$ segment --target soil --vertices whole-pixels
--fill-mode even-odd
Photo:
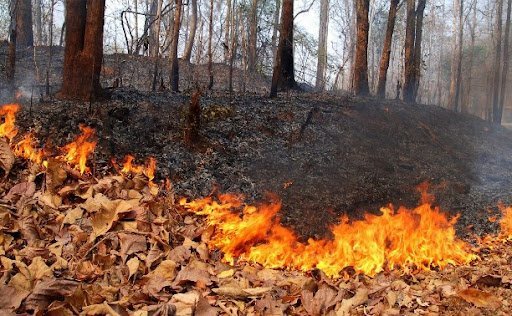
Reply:
[[[267,191],[276,194],[282,199],[281,220],[304,238],[325,236],[328,225],[335,223],[343,213],[357,219],[367,212],[378,213],[379,208],[390,203],[412,207],[417,205],[420,196],[415,187],[427,180],[438,204],[452,215],[460,214],[457,227],[460,235],[481,234],[495,230],[496,225],[487,219],[498,212],[497,204],[511,204],[512,158],[512,132],[472,116],[455,113],[439,107],[424,105],[409,105],[393,100],[364,99],[332,94],[293,93],[280,95],[276,100],[265,96],[268,79],[238,80],[235,94],[226,93],[226,66],[217,65],[216,78],[221,78],[213,92],[203,91],[200,135],[202,140],[190,147],[183,140],[184,130],[191,87],[204,81],[206,76],[205,67],[188,65],[189,70],[182,70],[184,80],[183,93],[157,92],[142,92],[141,87],[149,85],[149,67],[141,71],[148,76],[135,78],[124,77],[124,88],[112,89],[112,100],[89,104],[55,100],[51,98],[31,98],[26,94],[20,101],[25,106],[18,119],[21,130],[32,129],[43,143],[62,144],[72,139],[78,132],[78,125],[83,122],[97,129],[98,147],[93,161],[95,174],[115,172],[110,163],[112,156],[119,160],[129,152],[141,160],[152,155],[158,160],[158,179],[170,178],[178,196],[198,197],[221,192],[243,193],[250,203],[265,200]],[[122,72],[130,74],[143,66],[144,57],[136,57],[137,63],[124,59]],[[19,82],[31,70],[32,56],[28,55],[21,59]],[[119,65],[119,56],[107,56],[106,64]],[[104,76],[105,87],[119,74],[115,72]],[[58,80],[59,56],[57,51],[53,79]]]

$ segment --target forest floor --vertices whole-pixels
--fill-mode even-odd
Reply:
[[[44,194],[41,184],[28,185],[26,164],[18,160],[1,186],[0,216],[3,266],[2,291],[16,299],[5,302],[0,299],[0,309],[19,312],[53,308],[56,313],[115,314],[125,315],[137,310],[163,315],[170,310],[183,314],[262,314],[388,314],[421,313],[506,315],[511,303],[510,242],[482,244],[475,250],[482,260],[472,265],[410,275],[387,271],[372,278],[351,274],[348,279],[333,280],[316,271],[305,274],[264,269],[260,266],[238,265],[233,269],[220,262],[216,251],[208,256],[202,222],[173,209],[162,211],[162,203],[169,202],[166,197],[154,204],[148,191],[132,192],[134,184],[117,178],[111,159],[121,160],[125,154],[135,155],[141,164],[149,156],[157,159],[156,183],[162,183],[168,177],[174,187],[168,196],[197,198],[224,193],[242,193],[249,204],[269,200],[267,192],[275,193],[283,203],[279,219],[302,239],[331,237],[328,227],[338,222],[342,213],[357,221],[366,213],[379,214],[379,208],[389,205],[413,207],[419,205],[418,185],[427,181],[438,205],[451,216],[460,214],[456,228],[459,236],[474,242],[475,237],[496,232],[499,223],[488,220],[499,215],[498,204],[512,205],[512,131],[467,115],[454,113],[436,106],[410,105],[394,100],[364,99],[332,94],[290,93],[271,100],[264,95],[265,78],[259,78],[246,92],[202,91],[200,140],[191,146],[183,140],[191,88],[184,88],[184,93],[142,92],[134,85],[112,90],[112,98],[106,102],[82,103],[45,98],[31,100],[26,88],[19,101],[23,110],[16,116],[20,134],[31,130],[42,144],[55,147],[68,143],[79,133],[78,124],[85,124],[96,129],[98,144],[91,162],[92,175],[74,184],[67,183],[56,195],[65,195],[58,206]],[[92,209],[100,195],[88,196],[88,187],[103,193],[109,202],[136,195],[145,204],[133,206],[137,214],[119,210],[109,219],[102,218]],[[138,232],[126,221],[135,220],[140,225],[139,208],[151,212],[157,220],[168,219]],[[27,216],[26,204],[39,206]],[[95,226],[96,221],[107,222],[107,229]],[[149,76],[136,80],[147,85]],[[194,71],[204,77],[204,68]],[[170,232],[166,239],[162,237],[162,231]],[[90,235],[102,238],[86,240]]]

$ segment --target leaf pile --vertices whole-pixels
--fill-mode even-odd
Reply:
[[[329,279],[318,270],[307,274],[291,271],[272,270],[249,264],[230,266],[220,261],[221,255],[206,246],[214,228],[205,226],[202,218],[188,213],[177,205],[171,188],[161,188],[159,195],[144,175],[127,176],[107,176],[100,179],[73,177],[58,161],[49,161],[46,173],[38,173],[29,168],[20,173],[18,184],[13,185],[4,180],[0,203],[0,314],[73,315],[339,315],[465,314],[504,315],[511,309],[512,297],[511,241],[484,240],[478,251],[481,259],[472,266],[450,267],[442,271],[423,272],[415,275],[403,275],[398,271],[386,271],[372,278],[356,274],[349,269],[344,271],[345,277],[337,280]]]

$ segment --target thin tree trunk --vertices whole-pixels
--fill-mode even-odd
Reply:
[[[423,28],[424,12],[426,5],[426,0],[419,0],[415,16],[416,16],[415,40],[414,47],[414,59],[413,68],[414,72],[413,95],[413,99],[416,101],[418,98],[418,92],[420,84],[422,63],[422,40]]]
[[[273,17],[273,29],[271,41],[272,53],[272,58],[273,64],[275,64],[275,60],[277,56],[278,40],[278,31],[280,27],[279,24],[280,16],[281,4],[281,0],[276,0],[275,4],[276,8]]]
[[[178,44],[181,22],[182,0],[175,0],[175,12],[174,16],[173,37],[170,54],[170,60],[171,64],[170,71],[170,83],[171,91],[175,92],[179,92],[179,73],[178,50]]]
[[[387,81],[387,74],[389,66],[390,60],[392,41],[395,27],[398,5],[400,0],[390,0],[390,7],[387,24],[385,37],[384,41],[382,54],[380,62],[378,83],[377,92],[377,97],[385,98],[386,87]]]
[[[9,37],[8,56],[8,60],[6,66],[6,77],[9,88],[9,93],[14,94],[15,80],[16,58],[16,34],[17,36],[16,16],[18,1],[16,0],[10,0],[9,6],[10,16]]]
[[[189,23],[190,31],[187,41],[182,59],[186,62],[190,63],[191,56],[196,34],[197,24],[197,13],[198,9],[197,4],[197,0],[191,0],[191,6],[192,11],[191,16]]]
[[[328,31],[329,17],[329,0],[321,0],[320,17],[319,33],[318,54],[317,67],[316,78],[316,82],[315,86],[318,91],[322,91],[325,90],[325,75],[327,64],[327,53],[328,49],[327,44]]]
[[[502,26],[503,4],[503,0],[498,0],[497,3],[496,29],[496,45],[495,49],[494,72],[493,88],[492,107],[492,118],[494,123],[499,123],[499,110],[500,86],[501,88],[500,79],[501,79],[500,72],[502,58],[501,54],[502,48]]]
[[[208,89],[210,90],[212,89],[214,84],[213,67],[213,53],[212,49],[213,27],[213,18],[214,4],[213,0],[210,0],[210,9],[209,24],[209,28],[208,49],[208,68],[209,80]]]
[[[156,91],[156,87],[158,79],[158,70],[160,47],[159,38],[160,40],[161,20],[161,16],[162,10],[163,0],[156,0],[158,1],[157,5],[156,16],[155,18],[156,20],[153,26],[153,31],[155,36],[154,36],[157,41],[153,43],[151,55],[154,60],[153,78],[152,83],[152,91]]]
[[[234,62],[237,50],[238,24],[239,19],[238,15],[237,4],[236,0],[232,0],[232,4],[231,15],[232,18],[230,23],[231,27],[230,33],[231,35],[230,45],[229,52],[230,50],[229,63],[228,87],[230,94],[233,92],[233,74]]]
[[[512,7],[512,0],[508,0],[507,5],[507,14],[506,19],[504,39],[503,60],[503,66],[501,82],[501,89],[500,98],[496,122],[497,123],[501,124],[502,120],[503,113],[504,103],[506,96],[506,89],[509,66],[510,57],[509,52],[510,30],[511,15]]]
[[[454,0],[454,16],[457,20],[457,23],[454,23],[453,33],[454,35],[454,44],[452,57],[451,74],[450,89],[449,104],[449,108],[454,111],[458,111],[459,107],[460,88],[462,61],[462,51],[463,29],[463,0]]]
[[[404,63],[404,74],[403,97],[405,102],[411,103],[415,102],[414,93],[414,64],[415,36],[416,32],[415,30],[416,26],[415,15],[415,0],[407,0],[406,30],[405,46]]]
[[[134,10],[135,14],[134,18],[135,32],[134,30],[135,36],[135,43],[139,40],[139,36],[138,17],[138,1],[140,0],[133,0],[134,4]],[[133,40],[131,44],[132,48],[131,50],[133,51],[134,45]]]
[[[353,88],[355,94],[358,95],[364,96],[369,94],[368,73],[368,46],[369,24],[368,16],[369,12],[369,0],[357,0],[357,5],[356,9],[357,17],[357,38],[355,62]]]
[[[293,10],[294,0],[283,0],[281,19],[281,25],[279,38],[279,42],[276,61],[274,67],[270,95],[270,97],[276,97],[278,88],[287,89],[294,88],[296,84],[294,77],[294,67],[293,44]]]
[[[35,0],[34,3],[34,21],[36,33],[36,45],[41,47],[42,43],[42,15],[41,4],[41,0]]]
[[[471,44],[470,46],[468,66],[468,74],[465,86],[466,86],[461,107],[461,112],[465,113],[469,113],[470,105],[472,103],[471,94],[472,88],[471,90],[473,74],[474,55],[476,34],[475,30],[477,25],[477,0],[473,0],[473,6],[472,11],[473,9],[472,21],[470,29]]]
[[[257,33],[258,25],[258,18],[257,14],[258,10],[258,0],[252,0],[250,12],[249,28],[248,59],[248,65],[247,69],[250,73],[254,73],[256,69],[257,55],[256,49],[257,43],[257,39],[258,31]]]
[[[100,97],[102,93],[100,83],[99,82],[103,56],[103,30],[104,20],[105,0],[66,0],[66,19],[67,23],[66,32],[66,43],[64,60],[62,88],[59,96],[66,99],[77,99],[89,101]]]
[[[225,21],[226,23],[225,28],[224,41],[223,45],[224,49],[224,61],[227,65],[228,64],[230,59],[229,60],[230,54],[229,49],[229,45],[231,37],[230,30],[231,32],[231,28],[230,24],[232,19],[232,0],[227,0],[226,6],[228,11],[227,10],[227,15]]]
[[[34,46],[33,28],[32,13],[32,0],[17,0],[16,23],[16,40],[17,48],[25,49],[25,48]]]

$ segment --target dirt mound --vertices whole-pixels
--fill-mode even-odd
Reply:
[[[407,105],[397,101],[382,101],[334,96],[290,95],[274,100],[255,94],[236,95],[231,98],[225,93],[217,92],[202,97],[202,114],[201,143],[191,150],[182,142],[188,96],[165,92],[148,94],[129,90],[116,90],[112,101],[92,105],[53,101],[34,105],[30,116],[27,106],[19,118],[24,129],[33,128],[40,139],[48,139],[55,143],[71,139],[78,131],[78,123],[85,123],[97,128],[100,149],[94,161],[97,172],[109,172],[110,157],[132,153],[141,158],[152,155],[158,160],[159,178],[170,177],[178,195],[199,197],[216,191],[244,193],[250,202],[261,200],[266,192],[276,193],[283,200],[282,221],[303,236],[323,236],[327,230],[326,226],[337,221],[340,214],[347,213],[356,219],[366,212],[378,212],[379,208],[388,204],[412,206],[417,204],[419,197],[415,187],[426,180],[432,185],[431,189],[442,208],[453,213],[461,213],[459,233],[467,233],[468,224],[477,233],[494,229],[494,224],[489,222],[488,217],[494,215],[499,201],[509,203],[512,177],[512,132],[468,115],[457,114],[435,106]]]

